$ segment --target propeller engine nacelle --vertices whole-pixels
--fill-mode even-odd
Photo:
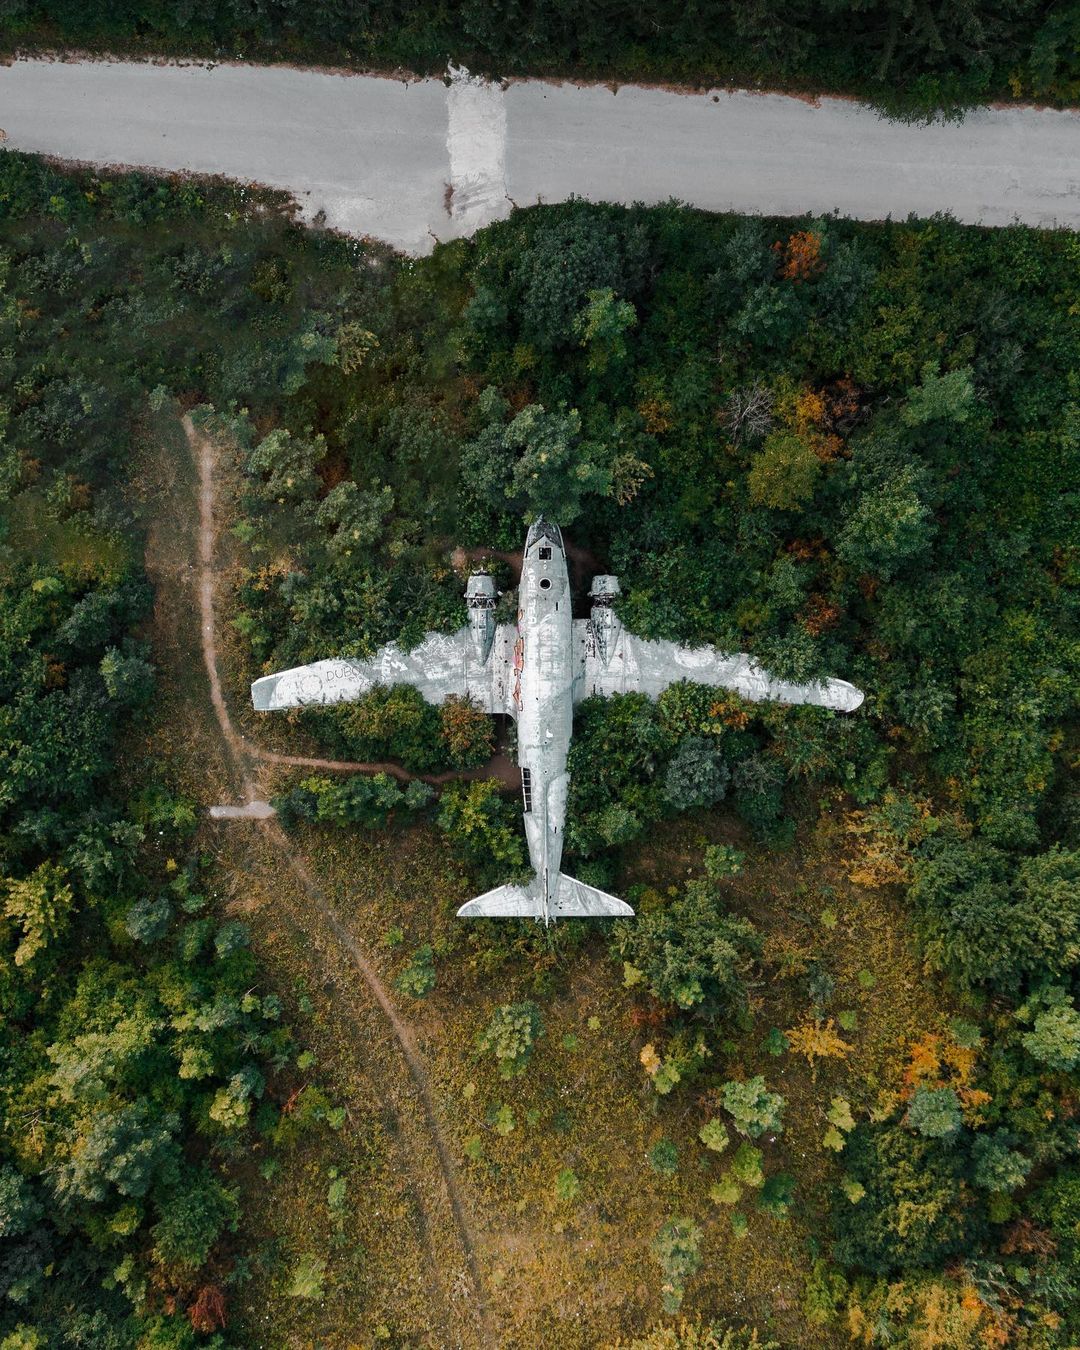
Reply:
[[[491,649],[495,632],[495,610],[499,596],[494,580],[489,573],[482,571],[470,575],[465,595],[472,641],[481,664],[486,663]]]
[[[622,630],[622,625],[614,610],[614,603],[621,593],[618,578],[612,575],[601,575],[593,578],[588,597],[593,601],[590,617],[591,626],[602,661],[607,665],[613,653]]]

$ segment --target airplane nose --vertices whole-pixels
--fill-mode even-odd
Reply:
[[[541,516],[529,526],[526,541],[526,550],[539,541],[544,540],[552,543],[561,550],[563,549],[562,535],[559,526],[546,520]]]

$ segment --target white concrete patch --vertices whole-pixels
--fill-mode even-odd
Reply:
[[[209,808],[209,814],[212,819],[221,820],[263,820],[268,819],[276,815],[274,808],[266,801],[254,800],[243,805],[214,805]]]
[[[502,86],[471,75],[464,69],[450,66],[451,81],[447,94],[448,112],[447,146],[450,170],[450,195],[448,204],[456,235],[466,235],[510,213],[511,206],[506,193],[506,95]]]

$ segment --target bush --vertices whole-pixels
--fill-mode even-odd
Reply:
[[[502,1005],[495,1010],[487,1027],[477,1040],[479,1052],[493,1054],[497,1062],[500,1077],[508,1080],[523,1074],[533,1053],[536,1041],[544,1034],[539,1007],[532,1000],[515,1004]]]
[[[433,950],[430,945],[423,945],[415,951],[409,964],[398,976],[394,986],[401,992],[413,998],[420,999],[425,997],[434,989],[436,982]]]
[[[337,781],[322,777],[309,777],[284,795],[271,799],[285,827],[300,821],[339,826],[356,825],[369,829],[385,827],[396,813],[411,814],[421,812],[435,795],[433,789],[421,781],[413,780],[403,787],[386,773],[370,775],[359,774]]]
[[[755,1139],[766,1133],[779,1134],[783,1131],[782,1115],[785,1104],[783,1096],[767,1091],[763,1077],[759,1076],[744,1082],[727,1081],[721,1089],[721,1097],[724,1107],[732,1115],[736,1130],[750,1138]]]
[[[701,1266],[700,1247],[703,1235],[702,1230],[688,1219],[671,1218],[665,1222],[653,1242],[653,1250],[662,1272],[661,1301],[665,1312],[672,1314],[679,1312],[684,1296],[686,1282]]]
[[[711,1018],[729,1015],[744,1018],[747,1009],[746,974],[752,958],[761,950],[756,931],[748,921],[728,915],[718,885],[708,879],[687,881],[682,896],[660,907],[643,911],[635,919],[614,924],[610,948],[622,961],[639,973],[650,993],[662,1003]]]

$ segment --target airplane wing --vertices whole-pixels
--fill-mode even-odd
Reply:
[[[669,641],[641,639],[621,630],[605,662],[592,621],[574,622],[575,675],[574,702],[592,696],[637,691],[656,697],[675,682],[688,681],[728,689],[751,701],[775,701],[794,704],[811,704],[849,713],[863,703],[864,693],[846,681],[831,678],[817,683],[797,684],[772,677],[746,653],[725,654],[710,646],[690,648]]]
[[[379,650],[369,661],[356,658],[329,659],[266,676],[251,684],[254,709],[268,711],[310,705],[324,705],[356,700],[375,685],[409,684],[418,689],[428,703],[439,704],[450,694],[470,697],[489,713],[515,713],[512,690],[515,626],[499,625],[486,660],[480,660],[468,626],[451,635],[429,632],[418,646],[407,652],[393,642]]]

